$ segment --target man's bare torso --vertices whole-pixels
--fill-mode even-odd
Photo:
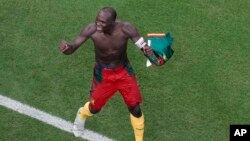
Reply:
[[[120,65],[126,61],[128,61],[127,54],[127,43],[129,38],[123,31],[123,26],[124,26],[122,22],[116,22],[114,27],[111,33],[106,33],[95,31],[90,37],[92,40],[94,44],[95,50],[95,55],[96,63],[108,68],[114,68]],[[91,25],[94,26],[96,25]]]

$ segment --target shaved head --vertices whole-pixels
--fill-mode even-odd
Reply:
[[[102,12],[106,14],[114,21],[116,20],[117,14],[114,8],[110,7],[103,7],[99,12],[99,14]]]

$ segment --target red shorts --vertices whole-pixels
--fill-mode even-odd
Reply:
[[[110,69],[104,68],[100,65],[96,65],[94,68],[94,76],[90,92],[90,107],[95,110],[100,110],[113,95],[118,91],[119,91],[122,96],[125,103],[129,106],[134,106],[142,102],[141,94],[139,88],[135,75],[131,66],[128,62],[125,64],[120,66],[114,69]]]

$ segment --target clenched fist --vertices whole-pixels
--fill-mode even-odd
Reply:
[[[71,44],[70,46],[66,41],[62,40],[59,45],[59,50],[63,53],[67,55],[72,54],[74,51],[74,49]]]

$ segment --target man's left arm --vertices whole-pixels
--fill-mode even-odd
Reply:
[[[147,44],[144,38],[141,36],[140,35],[135,27],[130,23],[126,22],[125,24],[124,22],[123,30],[135,44],[138,48],[140,48],[146,56],[150,56],[153,55],[153,51],[151,47],[147,45]]]

